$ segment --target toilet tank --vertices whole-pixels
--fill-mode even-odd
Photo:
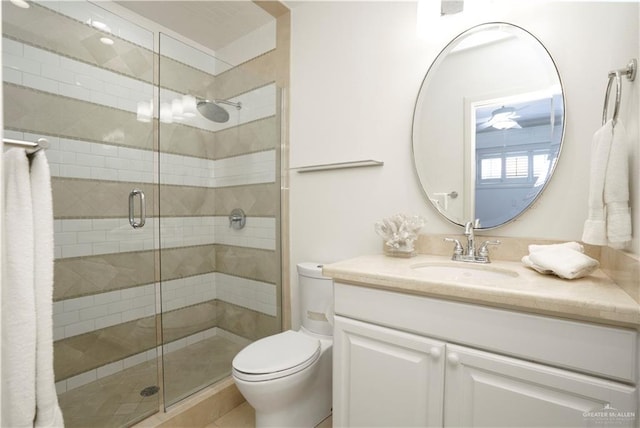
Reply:
[[[322,275],[322,265],[317,263],[312,263],[301,263],[297,265],[299,290],[300,318],[304,328],[314,333],[329,336],[333,334],[333,283],[332,279]]]

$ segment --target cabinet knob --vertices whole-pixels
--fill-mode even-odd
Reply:
[[[456,353],[449,353],[447,356],[447,360],[450,364],[455,366],[460,364],[460,360],[458,354]]]
[[[430,350],[429,352],[433,359],[437,360],[440,356],[441,355],[441,351],[439,347],[433,346]]]

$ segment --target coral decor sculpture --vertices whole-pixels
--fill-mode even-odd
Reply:
[[[423,227],[425,222],[423,218],[419,216],[411,216],[404,214],[397,214],[391,217],[382,219],[382,221],[375,223],[375,230],[385,241],[385,253],[393,256],[410,257],[415,255],[414,243],[418,236],[419,231]]]

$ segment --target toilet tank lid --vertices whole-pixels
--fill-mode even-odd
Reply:
[[[308,277],[323,279],[330,279],[322,275],[322,264],[314,262],[304,262],[297,264],[297,270],[300,275]]]

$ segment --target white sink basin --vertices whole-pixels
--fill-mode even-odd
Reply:
[[[462,262],[425,262],[412,265],[411,268],[416,271],[426,278],[436,280],[474,282],[485,284],[492,281],[499,281],[516,278],[520,275],[516,272],[508,269],[498,268],[490,265],[482,264],[474,264]]]

